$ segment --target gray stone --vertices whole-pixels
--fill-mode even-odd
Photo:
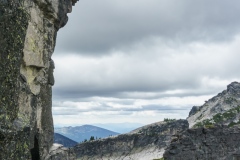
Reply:
[[[212,128],[205,128],[189,129],[192,131],[185,131],[178,134],[179,139],[175,142],[170,144],[167,148],[164,154],[164,160],[187,160],[185,159],[197,160],[201,159],[202,160],[231,160],[238,156],[240,152],[240,142],[239,144],[240,136],[240,127],[234,127],[230,128],[226,126],[216,126]],[[186,141],[189,142],[190,143],[186,143]]]

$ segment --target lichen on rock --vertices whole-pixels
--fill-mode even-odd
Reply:
[[[53,143],[53,135],[52,104],[52,86],[54,82],[53,74],[54,64],[51,58],[54,50],[57,32],[62,27],[68,22],[67,13],[71,12],[73,6],[77,0],[0,0],[0,77],[0,159],[8,160],[19,159],[28,160],[26,159],[42,160],[47,158]]]

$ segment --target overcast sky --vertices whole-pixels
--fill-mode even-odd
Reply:
[[[67,126],[72,125],[103,123],[116,123],[129,122],[146,124],[159,121],[165,118],[186,118],[192,106],[201,105],[210,98],[223,90],[233,81],[240,81],[240,52],[240,0],[235,0],[126,0],[80,0],[69,15],[69,23],[58,32],[57,43],[53,58],[56,68],[54,72],[56,82],[53,88],[53,113],[55,125]]]

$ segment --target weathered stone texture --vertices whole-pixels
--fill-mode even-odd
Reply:
[[[240,157],[240,128],[236,127],[230,128],[226,126],[217,126],[213,128],[205,128],[189,129],[180,134],[174,135],[172,142],[166,150],[164,154],[164,160],[238,160]]]
[[[134,131],[132,133],[119,135],[119,136],[107,138],[105,139],[87,142],[79,144],[73,148],[73,149],[76,154],[78,159],[87,160],[127,160],[131,159],[136,160],[142,160],[160,158],[162,157],[165,147],[170,144],[171,138],[172,135],[187,129],[188,127],[188,122],[185,120],[177,120],[179,121],[167,122],[163,122],[152,124]]]
[[[54,82],[53,74],[54,64],[51,58],[54,50],[57,31],[67,23],[67,15],[72,9],[72,5],[76,3],[76,0],[0,0],[0,84],[0,159],[9,160],[28,159],[41,160],[46,159],[53,144],[53,124],[51,107],[52,105],[52,86]]]

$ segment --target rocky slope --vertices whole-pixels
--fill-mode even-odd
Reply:
[[[51,57],[54,50],[57,31],[67,23],[68,18],[67,13],[71,12],[73,6],[77,0],[0,0],[0,77],[0,159],[9,160],[22,159],[26,160],[30,159],[39,160],[47,159],[48,155],[53,143],[53,124],[51,106],[52,108],[52,93],[51,89],[54,82],[53,73],[54,63]]]
[[[240,113],[240,83],[236,82],[233,82],[227,86],[227,90],[225,90],[214,97],[208,100],[204,105],[200,106],[194,106],[191,111],[190,110],[189,116],[187,119],[189,123],[190,127],[192,127],[195,125],[199,126],[203,125],[220,124],[233,125],[233,123],[239,123]]]
[[[156,158],[160,158],[163,156],[164,148],[170,143],[172,135],[187,129],[188,127],[188,122],[185,120],[180,120],[176,121],[171,121],[155,123],[138,129],[130,133],[104,139],[82,143],[74,147],[73,150],[76,154],[77,158],[83,160],[127,160],[131,159],[136,160],[151,160]]]

